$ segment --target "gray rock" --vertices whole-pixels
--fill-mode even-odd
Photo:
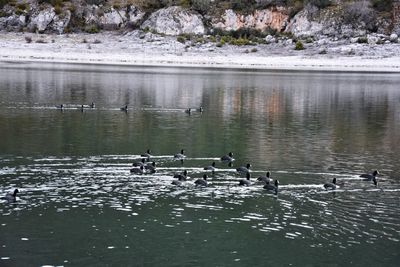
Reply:
[[[317,41],[317,45],[321,46],[322,45],[327,45],[329,42],[330,41],[326,38],[322,39],[320,39]]]
[[[380,38],[376,36],[370,35],[368,35],[367,38],[368,44],[370,44],[374,45],[380,42]]]
[[[293,34],[298,37],[308,37],[316,35],[322,33],[324,26],[323,24],[317,21],[311,20],[309,18],[311,10],[307,9],[309,8],[304,8],[303,10],[296,14],[290,22],[288,26],[285,31],[287,32],[291,32]]]
[[[358,37],[353,37],[351,38],[350,39],[350,43],[354,43],[353,44],[358,42]]]
[[[56,15],[53,20],[53,21],[50,26],[50,30],[59,33],[57,34],[62,34],[65,30],[65,29],[68,25],[71,19],[71,12],[68,10],[66,10],[64,14],[60,15]]]
[[[123,26],[127,20],[126,14],[126,10],[117,10],[113,8],[111,8],[108,12],[104,12],[102,16],[99,16],[97,20],[99,25],[104,29],[110,30],[119,28]]]
[[[141,26],[142,29],[148,28],[149,29],[154,30],[159,33],[162,33],[168,35],[178,35],[183,33],[190,34],[197,34],[201,35],[205,33],[205,28],[202,19],[201,15],[196,12],[177,6],[172,6],[167,8],[161,9],[151,14],[150,16]]]
[[[354,55],[355,53],[355,49],[351,46],[343,46],[345,47],[341,47],[340,52],[341,54],[346,55]]]
[[[287,45],[293,45],[293,40],[291,39],[287,39],[289,40],[284,41],[284,44]]]
[[[265,38],[265,40],[267,44],[274,43],[276,42],[276,38],[270,35],[267,35]]]
[[[49,25],[53,20],[56,15],[53,7],[49,7],[49,8],[44,9],[33,13],[30,18],[30,23],[29,21],[28,27],[31,31],[35,31],[35,30],[41,33],[42,33],[46,30]]]
[[[397,44],[398,39],[398,35],[394,33],[392,33],[389,38],[390,41],[392,42],[396,42]]]
[[[145,13],[137,7],[133,6],[129,6],[127,10],[127,15],[128,21],[127,23],[132,26],[138,26],[144,17]]]

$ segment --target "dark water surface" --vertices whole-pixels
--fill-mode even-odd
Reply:
[[[19,188],[17,203],[0,202],[0,266],[336,266],[400,266],[400,75],[389,74],[264,72],[191,69],[94,67],[88,66],[20,65],[2,64],[0,70],[0,196]],[[131,166],[150,147],[158,171],[154,174],[137,175],[129,173]],[[254,180],[268,171],[281,182],[278,196],[269,194]],[[253,185],[244,188],[236,185],[242,177],[234,172],[236,168],[250,162]],[[209,188],[195,188],[194,182],[214,160],[218,169],[214,174],[209,173]],[[188,169],[190,179],[179,187],[171,185],[172,175]],[[379,169],[378,186],[359,178],[359,173],[370,172]],[[334,192],[326,192],[322,185],[335,177],[345,183]],[[230,151],[234,152],[235,161],[231,167],[219,161],[220,157]],[[174,160],[172,155],[185,148],[187,158],[183,163]],[[82,112],[78,106],[96,102],[96,109],[87,108]],[[185,113],[185,109],[204,107],[204,112]],[[54,107],[62,103],[67,104],[64,112]],[[130,107],[126,114],[118,109],[126,104]]]

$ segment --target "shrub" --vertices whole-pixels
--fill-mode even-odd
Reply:
[[[372,7],[378,11],[382,12],[383,11],[390,12],[392,10],[393,6],[393,0],[370,0]]]
[[[32,41],[32,37],[28,36],[25,36],[25,40],[27,43],[31,43]]]
[[[298,50],[304,50],[305,49],[303,43],[299,40],[298,40],[295,45],[295,48],[293,49]]]
[[[178,37],[177,35],[177,41],[181,43],[185,43],[186,42],[186,38],[182,37],[184,36],[179,35]]]
[[[62,13],[62,9],[60,5],[55,5],[54,8],[54,12],[58,15]]]
[[[191,1],[192,5],[192,8],[200,13],[204,15],[209,9],[211,4],[211,0],[193,0]]]
[[[85,32],[90,33],[92,34],[100,32],[99,31],[99,30],[97,26],[98,25],[93,24],[86,26],[84,29]]]
[[[364,43],[368,43],[368,38],[366,37],[360,37],[357,39],[357,43],[361,43],[359,44]]]
[[[356,24],[356,25],[362,22],[365,24],[367,29],[371,31],[376,31],[377,27],[376,23],[377,19],[376,16],[376,12],[371,8],[370,7],[368,1],[364,0],[365,1],[360,1],[352,3],[348,3],[348,4],[344,6],[343,19],[346,24]]]
[[[38,43],[42,44],[47,43],[46,41],[42,39],[38,39],[37,41],[36,39],[36,43]]]

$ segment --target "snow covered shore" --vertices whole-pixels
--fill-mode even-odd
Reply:
[[[369,72],[393,72],[400,73],[400,44],[396,43],[377,45],[361,44],[342,41],[332,42],[328,40],[305,44],[305,50],[297,51],[291,42],[283,43],[264,44],[253,46],[239,46],[225,45],[218,48],[215,43],[208,42],[202,43],[178,42],[175,37],[162,36],[135,31],[124,34],[109,33],[89,34],[50,35],[26,33],[0,33],[0,62],[39,62],[140,66],[189,67],[231,68],[238,69],[281,70],[316,71],[346,71]]]

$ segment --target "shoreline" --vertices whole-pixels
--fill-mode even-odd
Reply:
[[[175,38],[171,37],[162,37],[161,41],[146,42],[130,35],[101,34],[95,35],[77,34],[72,36],[64,35],[37,35],[45,43],[26,43],[24,39],[28,34],[8,33],[2,33],[0,45],[0,63],[27,63],[66,64],[103,66],[148,67],[197,68],[266,71],[301,71],[382,73],[400,73],[400,56],[393,51],[389,55],[371,56],[347,56],[331,54],[327,55],[321,55],[317,53],[312,54],[312,47],[304,51],[294,52],[285,47],[256,46],[258,51],[254,53],[244,52],[247,47],[238,47],[228,46],[218,49],[209,44],[205,47],[188,48],[179,42],[174,42]],[[81,41],[89,39],[98,38],[88,44]],[[394,49],[399,49],[400,45],[395,44]],[[336,49],[344,49],[340,47]]]

